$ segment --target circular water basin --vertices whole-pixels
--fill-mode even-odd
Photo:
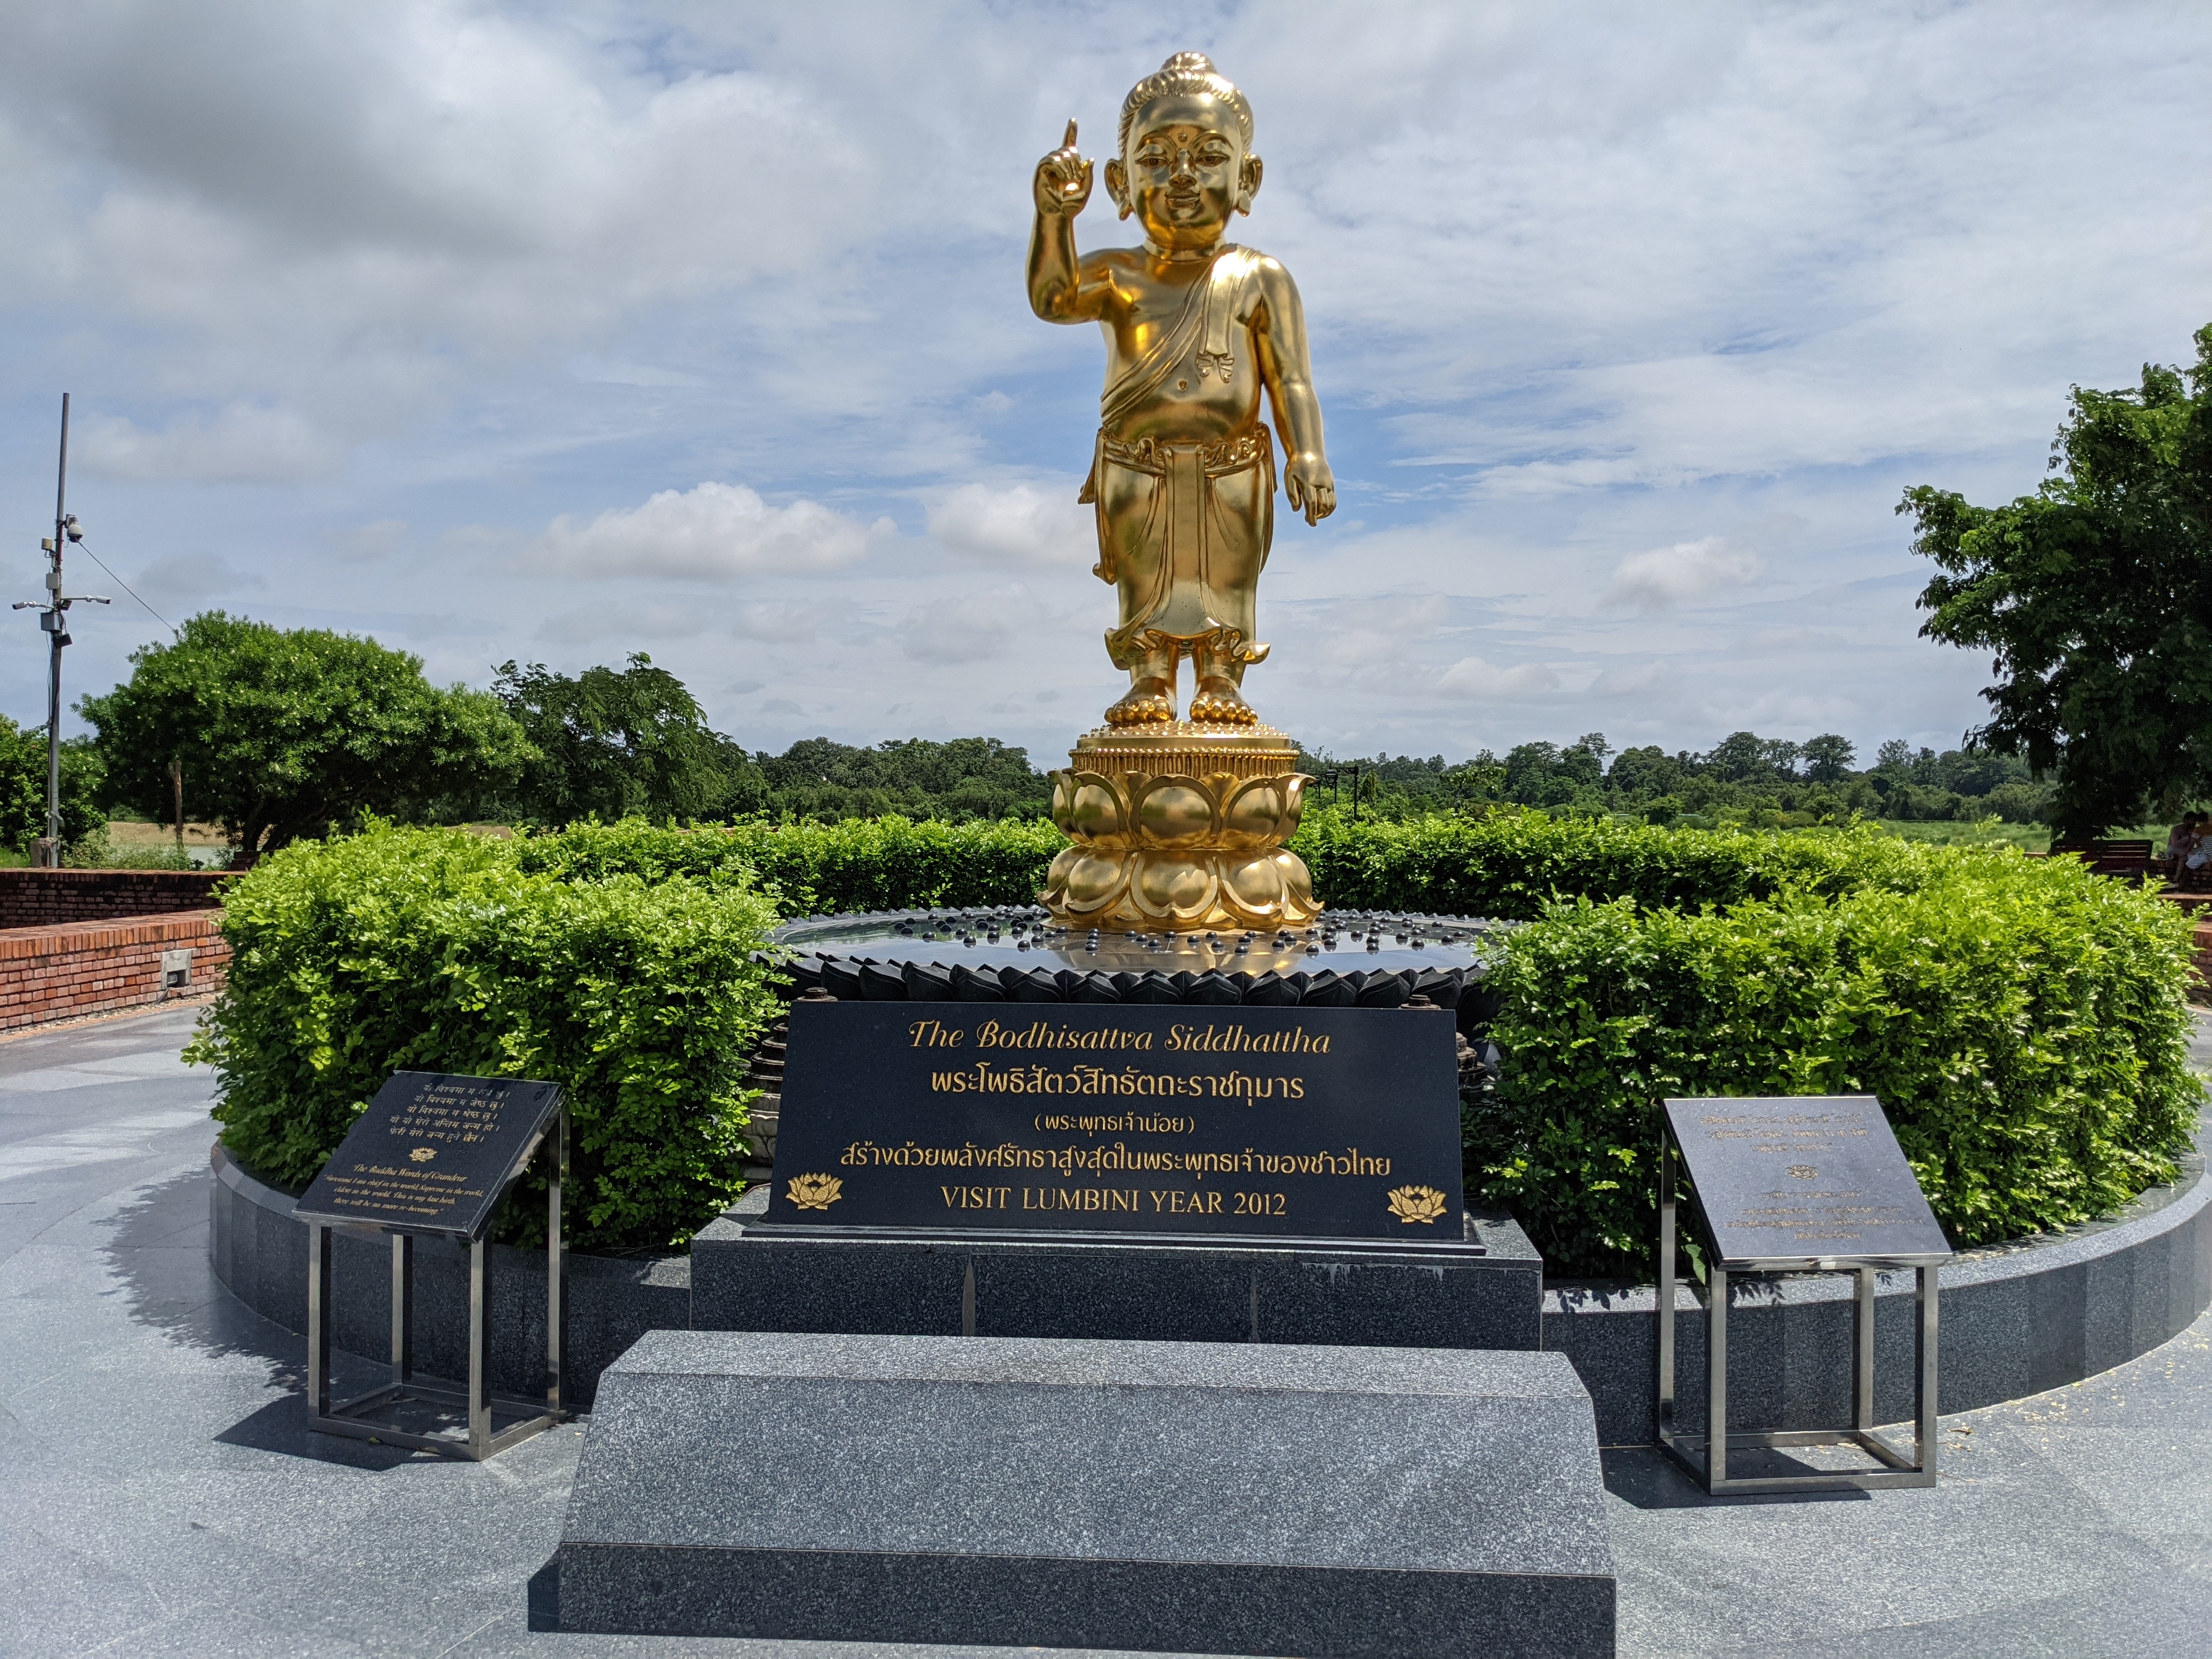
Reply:
[[[1471,970],[1483,969],[1499,934],[1518,924],[1471,918],[1329,909],[1314,927],[1302,929],[1196,933],[1093,932],[1061,927],[1040,907],[922,910],[811,917],[785,924],[774,937],[801,957],[988,970],[1073,970],[1080,974],[1276,975]]]

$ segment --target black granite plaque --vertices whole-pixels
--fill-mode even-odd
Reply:
[[[1464,1243],[1454,1022],[1443,1012],[1300,1007],[799,1002],[792,1009],[769,1225],[1344,1238]]]
[[[1909,1264],[1948,1258],[1952,1251],[1874,1097],[1781,1097],[1667,1100],[1664,1108],[1723,1265],[1873,1257]]]
[[[402,1072],[385,1084],[295,1207],[301,1218],[327,1222],[369,1222],[396,1231],[480,1236],[501,1194],[528,1155],[536,1137],[562,1103],[559,1085],[542,1081]]]

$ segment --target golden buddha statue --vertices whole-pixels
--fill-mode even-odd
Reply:
[[[1179,53],[1129,92],[1120,117],[1120,154],[1106,164],[1106,185],[1123,219],[1138,217],[1142,246],[1077,255],[1073,223],[1091,193],[1092,162],[1079,156],[1072,120],[1063,146],[1037,163],[1027,280],[1032,309],[1048,322],[1101,324],[1109,356],[1100,427],[1082,501],[1096,503],[1100,554],[1095,574],[1118,588],[1120,624],[1106,635],[1110,659],[1132,675],[1129,691],[1105,712],[1113,726],[1173,720],[1179,659],[1193,660],[1192,723],[1252,724],[1256,718],[1240,690],[1245,668],[1267,653],[1255,635],[1256,585],[1271,544],[1275,465],[1271,433],[1259,417],[1263,386],[1285,443],[1282,483],[1291,507],[1314,524],[1335,506],[1300,300],[1291,274],[1270,257],[1224,241],[1232,213],[1249,213],[1262,177],[1248,100],[1202,54]]]
[[[1142,245],[1078,256],[1072,222],[1090,199],[1094,164],[1080,155],[1072,120],[1062,146],[1036,163],[1027,283],[1033,311],[1046,321],[1100,323],[1109,353],[1100,424],[1082,501],[1096,504],[1100,578],[1116,586],[1120,617],[1105,638],[1111,661],[1131,675],[1128,690],[1105,711],[1106,727],[1079,738],[1066,771],[1054,773],[1054,818],[1075,842],[1053,865],[1043,901],[1062,921],[1123,929],[1303,926],[1317,912],[1304,864],[1281,847],[1296,828],[1305,777],[1295,772],[1297,744],[1259,721],[1242,692],[1245,670],[1269,651],[1256,637],[1256,586],[1271,544],[1276,465],[1273,438],[1260,417],[1263,386],[1285,445],[1281,482],[1291,507],[1313,525],[1335,507],[1299,296],[1289,273],[1272,258],[1225,241],[1232,215],[1249,212],[1262,178],[1249,101],[1202,54],[1177,53],[1128,93],[1105,184],[1122,218],[1139,218]],[[1186,721],[1176,718],[1176,676],[1188,655],[1194,679]]]

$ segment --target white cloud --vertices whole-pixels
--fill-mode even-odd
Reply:
[[[619,603],[584,607],[545,618],[536,631],[538,639],[558,645],[586,646],[617,641],[623,653],[659,649],[660,641],[693,637],[713,628],[715,618],[701,606],[646,603]]]
[[[204,483],[288,482],[327,471],[338,459],[338,449],[294,410],[235,404],[226,405],[210,419],[195,411],[181,415],[161,430],[148,432],[123,416],[99,416],[82,423],[80,453],[85,471],[99,475],[131,480]]]
[[[738,609],[729,630],[736,637],[769,643],[811,641],[818,633],[839,624],[849,613],[851,606],[839,600],[823,599],[802,601],[764,601],[744,605]]]
[[[1442,593],[1338,601],[1323,607],[1301,605],[1292,611],[1300,636],[1310,642],[1309,648],[1322,660],[1351,670],[1387,665],[1401,662],[1409,641],[1435,636],[1449,617],[1452,602]]]
[[[565,514],[555,518],[524,562],[535,574],[597,579],[650,577],[725,581],[752,574],[831,569],[860,557],[873,534],[893,532],[888,518],[869,526],[812,501],[801,499],[778,508],[747,486],[705,482],[687,491],[661,490],[636,508],[609,509],[585,524]]]
[[[1094,510],[1076,502],[1076,483],[1041,485],[1024,483],[1002,488],[969,483],[948,491],[929,507],[927,524],[931,538],[947,550],[992,562],[1087,562],[1097,558]]]
[[[347,558],[364,563],[382,560],[407,540],[410,527],[405,520],[386,517],[338,533],[334,538]]]
[[[1050,611],[1024,585],[1017,584],[975,594],[939,599],[910,610],[896,626],[903,650],[911,657],[923,662],[972,664],[979,684],[990,670],[989,658],[1015,635],[1040,629],[1052,621]]]
[[[210,553],[188,553],[167,556],[152,562],[137,574],[130,585],[149,604],[167,615],[173,624],[182,622],[183,614],[219,596],[265,587],[265,580],[258,572],[240,568],[222,556]],[[116,594],[118,604],[128,603],[128,595]]]
[[[1766,562],[1757,554],[1718,537],[1709,537],[1632,554],[1620,562],[1603,595],[1604,605],[1649,613],[1719,592],[1747,586],[1764,573]]]
[[[1669,665],[1662,661],[1652,660],[1630,665],[1617,665],[1607,667],[1599,673],[1589,689],[1590,696],[1599,698],[1646,700],[1673,690],[1675,678]]]
[[[1511,699],[1555,690],[1559,682],[1557,675],[1542,665],[1527,664],[1511,666],[1496,665],[1478,656],[1467,656],[1452,665],[1435,682],[1437,690],[1449,696],[1469,698]]]
[[[549,571],[715,583],[726,603],[682,609],[668,663],[700,687],[746,675],[794,696],[843,741],[978,726],[1056,751],[1066,720],[981,712],[1039,684],[1066,687],[1063,715],[1113,694],[1097,637],[1110,614],[1070,472],[1088,458],[1102,364],[1096,331],[1036,322],[1019,292],[1027,168],[1076,113],[1096,154],[1129,82],[1175,46],[1207,49],[1254,100],[1268,185],[1237,236],[1282,258],[1303,291],[1344,506],[1318,531],[1282,518],[1260,613],[1277,655],[1253,678],[1269,715],[1316,744],[1449,753],[1590,729],[1698,749],[1745,722],[1948,743],[1978,714],[1988,662],[1917,640],[1911,596],[1926,579],[1889,508],[1917,482],[2000,501],[2033,487],[2068,386],[2130,384],[2145,358],[2184,356],[2212,283],[2212,222],[2174,184],[2212,171],[2212,11],[2176,5],[2108,8],[2093,29],[2058,0],[1808,0],[1796,7],[1569,9],[1513,0],[1350,9],[1231,0],[1153,31],[1073,30],[1055,9],[939,0],[913,7],[527,6],[520,0],[358,0],[345,7],[82,0],[11,10],[0,63],[0,216],[39,232],[0,240],[0,347],[19,386],[79,391],[85,515],[132,566],[209,547],[267,577],[256,614],[359,628],[428,653],[447,628],[471,640],[458,673],[521,653],[539,618],[588,595],[543,592]],[[955,562],[1024,580],[1050,618],[999,634],[945,597]],[[51,398],[0,410],[0,451],[52,456]],[[1716,533],[1766,567],[1755,579],[1662,553]],[[746,481],[766,499],[750,519],[693,490],[646,499],[684,478]],[[930,535],[853,556],[855,536],[932,505]],[[42,662],[0,660],[0,706],[40,706]],[[1817,657],[1761,631],[1812,618],[1851,641]],[[128,671],[94,624],[79,633],[79,679]],[[1364,605],[1381,589],[1446,607],[1434,628]],[[1086,249],[1130,240],[1101,197],[1077,226]],[[350,532],[386,520],[411,526],[380,565]],[[1423,687],[1472,653],[1462,684],[1456,702]],[[1657,659],[1674,678],[1640,695],[1632,665]]]

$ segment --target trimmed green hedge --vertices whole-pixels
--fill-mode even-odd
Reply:
[[[1321,813],[1294,842],[1337,906],[1522,917],[1487,982],[1501,1003],[1489,1030],[1507,1058],[1497,1091],[1466,1113],[1468,1188],[1516,1212],[1560,1275],[1647,1272],[1650,1265],[1658,1099],[1671,1094],[1877,1093],[1954,1243],[1969,1244],[2087,1219],[2172,1174],[2196,1121],[2197,1086],[2185,1067],[2187,927],[2173,908],[2067,860],[2031,860],[2008,850],[1915,845],[1866,830],[1687,831],[1512,812],[1358,825]],[[276,854],[228,890],[224,927],[235,953],[230,980],[190,1054],[222,1068],[224,1141],[246,1164],[282,1182],[308,1180],[385,1078],[400,1067],[553,1078],[572,1093],[582,1247],[678,1245],[738,1191],[747,1100],[740,1069],[775,1009],[775,976],[755,960],[780,914],[1031,902],[1061,839],[1050,824],[886,820],[678,830],[627,821],[513,842],[390,828]]]
[[[1658,1101],[1670,1096],[1871,1092],[1881,1099],[1938,1218],[1960,1248],[2081,1222],[2173,1176],[2198,1119],[2199,1085],[2186,1066],[2188,926],[2174,908],[2068,860],[2033,860],[2003,849],[1931,848],[1916,886],[1864,885],[1829,898],[1803,887],[1695,911],[1579,898],[1556,902],[1508,940],[1486,985],[1503,1000],[1488,1030],[1506,1058],[1494,1099],[1467,1114],[1469,1187],[1514,1211],[1559,1276],[1649,1273],[1654,1264]]]
[[[574,1243],[585,1249],[678,1246],[738,1193],[750,1093],[740,1085],[748,1055],[778,1009],[770,973],[753,961],[779,916],[741,871],[717,871],[709,880],[672,871],[553,873],[527,867],[541,843],[493,841],[459,831],[375,829],[361,836],[294,845],[265,859],[225,890],[223,930],[234,951],[226,988],[205,1018],[186,1058],[219,1068],[224,1096],[216,1112],[225,1144],[246,1166],[283,1185],[311,1180],[384,1080],[401,1068],[541,1078],[562,1083],[571,1099]],[[543,1204],[510,1206],[507,1237],[543,1238]]]
[[[1034,904],[1048,866],[1067,841],[1052,823],[1040,821],[920,822],[890,817],[833,823],[746,822],[681,831],[630,819],[615,824],[586,823],[521,843],[520,867],[570,878],[629,872],[653,882],[677,873],[714,882],[738,872],[777,894],[788,915],[910,908]]]
[[[1916,888],[1926,879],[1934,848],[1883,835],[1871,827],[1791,832],[1674,830],[1599,818],[1554,818],[1535,810],[1503,808],[1487,815],[1352,823],[1334,814],[1315,814],[1291,844],[1310,866],[1316,892],[1334,905],[1358,908],[1534,920],[1555,897],[1630,898],[1643,906],[1692,907],[1770,896],[1788,888],[1829,896],[1867,887]]]

